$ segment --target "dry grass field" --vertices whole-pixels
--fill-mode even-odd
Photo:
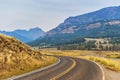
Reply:
[[[32,70],[47,66],[56,62],[56,58],[48,56],[44,56],[44,55],[40,53],[42,52],[32,49],[31,47],[27,46],[23,43],[19,41],[12,37],[10,37],[0,34],[0,79],[3,79],[11,76],[18,75],[23,73],[28,72]]]
[[[77,50],[65,50],[47,49],[37,50],[33,49],[30,47],[12,37],[8,37],[4,35],[0,34],[0,79],[2,79],[16,75],[22,74],[33,70],[47,66],[56,62],[57,61],[55,57],[49,56],[45,56],[45,54],[50,55],[68,56],[73,57],[82,58],[94,61],[99,63],[108,69],[115,71],[120,71],[120,52],[101,51],[97,51]]]
[[[40,53],[51,55],[56,55],[65,56],[69,56],[73,57],[82,58],[94,61],[99,63],[108,69],[115,71],[120,71],[120,58],[118,58],[119,55],[120,57],[120,53],[118,52],[113,52],[107,51],[109,52],[103,51],[91,51],[83,50],[85,51],[77,50],[58,50],[52,49],[54,50],[50,49],[45,49],[40,51],[42,52]],[[109,56],[107,55],[112,56],[114,57],[108,57]],[[116,56],[118,57],[114,56],[112,55],[118,55]]]

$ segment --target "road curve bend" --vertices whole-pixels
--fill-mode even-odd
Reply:
[[[62,57],[58,57],[60,61],[59,63],[51,67],[49,67],[41,71],[39,71],[32,73],[31,74],[16,78],[13,80],[104,80],[103,75],[104,77],[103,71],[102,71],[100,66],[93,62],[87,60],[76,58],[68,57],[64,57],[60,56]]]

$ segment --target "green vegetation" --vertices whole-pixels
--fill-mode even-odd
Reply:
[[[110,43],[115,44],[120,44],[120,37],[113,37],[112,39],[111,37]]]
[[[86,38],[82,40],[77,43],[72,42],[72,43],[62,45],[62,43],[59,47],[58,45],[58,50],[89,50],[104,51],[119,51],[120,49],[120,42],[119,44],[120,38]]]
[[[29,45],[34,46],[43,46],[43,44],[47,46],[58,46],[62,43],[65,43],[74,44],[77,42],[72,39],[81,38],[107,38],[120,37],[120,30],[119,32],[120,28],[120,20],[113,19],[115,20],[104,20],[89,22],[91,23],[79,24],[82,22],[77,21],[79,22],[74,22],[74,19],[72,23],[68,21],[68,22],[67,24],[65,20],[65,25],[64,23],[59,26],[56,28],[50,31],[41,39],[41,38],[33,42],[29,43]],[[72,40],[75,42],[71,42],[69,43],[69,41],[70,41]],[[64,30],[64,34],[63,32]],[[72,30],[69,30],[70,29]]]
[[[90,42],[86,42],[78,44],[73,44],[63,45],[58,47],[58,50],[91,50],[96,48],[96,45],[94,43],[96,42],[92,41],[88,41]]]

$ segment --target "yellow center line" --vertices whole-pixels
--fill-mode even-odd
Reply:
[[[74,68],[76,65],[76,61],[72,59],[71,59],[73,63],[72,66],[63,72],[52,78],[49,80],[56,80],[64,75]]]

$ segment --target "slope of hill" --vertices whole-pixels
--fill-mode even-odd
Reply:
[[[37,27],[35,28],[29,29],[28,31],[26,30],[18,30],[20,29],[9,32],[5,31],[0,31],[0,33],[10,36],[12,36],[24,42],[29,42],[34,40],[38,38],[43,36],[45,33],[43,30]]]
[[[55,60],[55,59],[51,57],[45,56],[44,56],[38,51],[36,51],[30,47],[25,45],[24,43],[20,42],[14,38],[5,36],[5,35],[0,34],[0,73],[1,71],[0,75],[0,79],[11,76],[23,73],[34,69],[46,66],[56,61]]]
[[[87,24],[98,21],[104,21],[113,20],[120,19],[120,6],[116,6],[114,7],[109,7],[101,9],[97,11],[81,15],[73,17],[71,17],[67,18],[64,22],[60,24],[54,29],[49,31],[48,34],[51,35],[59,33],[64,33],[62,34],[69,33],[74,33],[76,29],[77,30],[79,30],[84,27],[81,25]]]
[[[43,44],[55,44],[63,42],[68,41],[74,38],[75,40],[75,38],[84,37],[82,38],[89,37],[110,37],[119,36],[120,32],[119,33],[120,27],[120,6],[113,6],[115,7],[110,7],[104,8],[94,12],[88,13],[86,14],[73,17],[71,17],[67,18],[64,22],[60,24],[55,28],[47,32],[46,36],[42,39],[41,38],[36,40],[36,41],[29,43],[29,44],[33,46],[37,46]]]
[[[103,38],[116,37],[120,37],[120,30],[119,32],[120,28],[120,20],[111,20],[109,21],[99,21],[84,25],[80,30],[77,30],[73,33],[69,33],[65,34],[61,33],[57,33],[53,35],[51,35],[47,34],[43,39],[38,39],[33,42],[29,43],[29,44],[33,46],[44,45],[42,44],[47,45],[45,44],[50,45],[54,45],[59,44],[66,43],[72,40],[74,41],[78,38],[82,38],[80,39],[88,37],[93,38]],[[73,30],[75,30],[74,28]]]

